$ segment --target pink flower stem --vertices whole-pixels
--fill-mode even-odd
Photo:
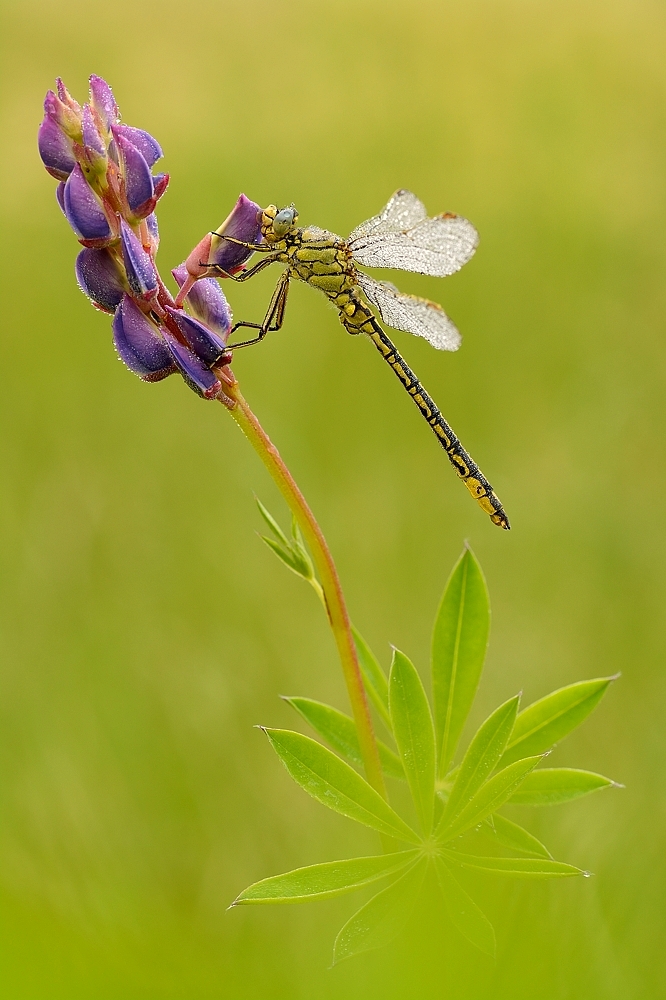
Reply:
[[[312,554],[324,594],[328,617],[338,650],[356,727],[367,778],[370,784],[386,799],[386,791],[370,713],[344,598],[334,562],[322,532],[304,497],[279,454],[242,395],[228,367],[215,371],[223,381],[225,396],[221,400],[247,437],[272,477],[295,517]]]

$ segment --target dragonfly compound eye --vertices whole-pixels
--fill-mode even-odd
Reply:
[[[284,237],[293,227],[298,217],[298,213],[294,207],[292,205],[288,208],[281,209],[276,215],[273,221],[273,230],[277,237]]]

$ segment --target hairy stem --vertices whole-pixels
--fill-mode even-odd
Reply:
[[[304,497],[279,454],[242,395],[237,382],[229,378],[230,370],[224,367],[224,396],[221,400],[247,437],[269,472],[295,517],[312,554],[323,591],[326,610],[337,647],[357,730],[367,778],[371,785],[386,799],[386,794],[373,727],[344,598],[334,562],[322,532]]]

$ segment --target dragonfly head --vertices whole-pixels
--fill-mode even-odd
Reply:
[[[262,235],[267,242],[275,242],[283,239],[291,231],[295,228],[298,217],[298,212],[293,205],[279,210],[272,204],[262,211]]]

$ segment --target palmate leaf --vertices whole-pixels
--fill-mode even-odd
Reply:
[[[391,732],[391,722],[388,701],[388,683],[387,678],[378,661],[358,631],[352,626],[354,641],[365,688],[369,695],[388,731]]]
[[[463,807],[467,804],[493,771],[501,758],[514,725],[520,699],[519,694],[498,707],[481,726],[473,738],[458,770],[444,813],[444,821],[460,812]]]
[[[289,704],[339,753],[356,765],[363,766],[363,762],[355,724],[351,717],[326,704],[307,698],[283,696],[283,700]],[[387,746],[377,739],[380,762],[385,774],[399,780],[405,780],[405,774],[399,757]]]
[[[515,762],[496,774],[483,785],[457,815],[443,816],[436,832],[437,838],[441,843],[453,839],[475,826],[500,807],[516,791],[527,775],[543,759],[541,755]]]
[[[482,833],[492,838],[498,844],[516,851],[544,858],[552,859],[552,856],[546,847],[535,837],[522,827],[503,816],[495,813],[486,819],[482,828]],[[529,774],[525,780],[529,780]]]
[[[406,842],[418,844],[421,840],[375,790],[349,765],[319,743],[299,733],[278,729],[269,729],[261,727],[290,775],[310,795],[331,809],[379,832]]]
[[[514,793],[509,801],[513,804],[534,805],[552,805],[567,802],[608,787],[623,787],[614,781],[594,772],[570,768],[543,768],[535,771],[528,775],[519,789]]]
[[[334,947],[334,964],[356,954],[384,946],[392,941],[405,925],[410,917],[424,878],[427,866],[427,859],[422,858],[390,885],[372,898],[351,917],[338,934]]]
[[[590,874],[570,865],[545,858],[514,858],[480,857],[443,849],[443,854],[447,861],[469,869],[476,870],[491,874],[520,878],[540,879],[584,875]]]
[[[548,750],[581,723],[593,709],[616,677],[612,676],[575,683],[557,690],[534,703],[519,713],[505,753],[501,761],[502,767],[518,759]]]
[[[248,887],[233,901],[232,906],[244,904],[285,904],[315,901],[355,891],[366,885],[400,871],[407,866],[414,863],[419,853],[413,850],[404,852],[325,863],[301,868],[276,876],[264,879]]]
[[[475,696],[483,666],[489,634],[490,614],[487,588],[479,565],[470,549],[466,548],[455,567],[447,584],[437,615],[432,642],[432,678],[439,778],[445,776],[456,750],[463,726]]]
[[[460,885],[443,858],[439,857],[435,859],[435,867],[440,887],[450,919],[463,936],[483,952],[494,958],[496,946],[494,930],[490,922],[477,905]]]
[[[399,651],[395,649],[389,679],[389,704],[393,731],[409,786],[424,833],[428,835],[432,828],[435,788],[435,741],[433,725],[429,704],[418,673],[409,659]]]

